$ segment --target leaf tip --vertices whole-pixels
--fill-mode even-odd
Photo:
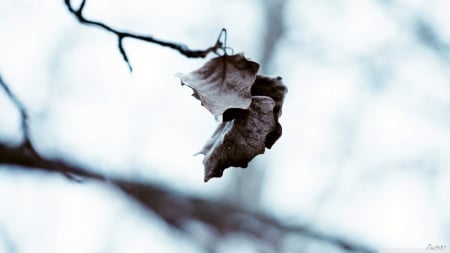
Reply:
[[[210,179],[214,178],[218,178],[222,177],[224,169],[227,169],[225,168],[209,168],[209,169],[205,167],[205,171],[204,180],[205,183],[209,181]]]
[[[206,170],[205,168],[204,182],[206,183],[211,179],[215,177],[221,177],[222,175],[222,173],[219,174],[214,172],[218,172],[215,170]]]

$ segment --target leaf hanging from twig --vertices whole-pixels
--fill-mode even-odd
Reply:
[[[216,117],[222,120],[214,133],[199,153],[205,156],[203,161],[205,173],[204,180],[205,182],[214,177],[221,177],[225,169],[232,166],[246,168],[248,164],[256,155],[264,153],[266,148],[270,149],[282,134],[282,128],[278,121],[281,114],[283,101],[287,90],[280,77],[273,78],[256,74],[259,68],[258,63],[247,60],[242,54],[219,56],[210,60],[199,69],[188,74],[177,74],[181,79],[182,83],[191,87],[194,92],[193,96],[201,101],[202,105]]]

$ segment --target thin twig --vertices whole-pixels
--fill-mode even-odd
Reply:
[[[82,1],[78,9],[75,9],[72,5],[70,0],[64,0],[65,4],[69,11],[71,13],[75,16],[80,23],[87,25],[95,26],[111,33],[115,34],[118,38],[118,48],[124,60],[127,64],[131,73],[132,68],[125,50],[123,46],[123,39],[128,38],[132,38],[134,39],[157,44],[161,46],[168,47],[177,51],[183,55],[189,58],[202,58],[206,57],[209,53],[214,52],[221,48],[222,48],[223,44],[220,40],[220,36],[213,46],[210,47],[203,50],[193,50],[189,48],[183,44],[160,39],[154,37],[149,35],[143,35],[122,31],[112,28],[112,27],[101,22],[87,19],[83,15],[83,11],[86,5],[86,0]],[[221,33],[222,35],[223,29]]]
[[[28,121],[29,117],[25,106],[11,90],[4,80],[3,79],[1,75],[0,76],[0,85],[4,90],[6,94],[18,110],[20,114],[21,121],[21,125],[24,141],[23,139],[22,147],[33,154],[33,155],[38,156],[38,154],[35,149],[31,142],[30,137],[30,127],[29,129]]]
[[[127,55],[125,50],[123,46],[123,38],[122,36],[118,36],[118,47],[120,52],[123,57],[123,59],[127,64],[130,72],[132,72],[133,69],[130,63]]]

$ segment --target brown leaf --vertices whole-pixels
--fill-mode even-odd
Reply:
[[[281,115],[282,105],[284,101],[284,97],[287,92],[287,88],[282,82],[282,77],[277,77],[273,78],[261,75],[257,75],[254,83],[251,89],[251,94],[254,96],[268,96],[272,98],[276,103],[274,110],[275,110],[275,116],[277,120]]]
[[[257,75],[255,82],[252,87],[251,92],[253,96],[266,96],[270,97],[275,101],[275,105],[273,109],[273,114],[276,124],[275,129],[266,136],[265,143],[266,147],[270,149],[277,140],[278,140],[282,133],[282,128],[278,121],[279,117],[281,116],[284,97],[287,92],[287,88],[282,82],[281,77],[275,77],[275,78],[259,75]],[[228,121],[242,116],[241,115],[247,111],[245,110],[232,108],[224,112],[223,117],[223,121]]]
[[[251,104],[248,110],[241,110],[238,117],[221,123],[216,130],[210,139],[199,153],[205,155],[203,162],[205,169],[205,175],[204,180],[205,182],[214,177],[221,177],[225,169],[231,166],[241,167],[246,168],[249,161],[253,159],[256,155],[264,153],[266,145],[266,139],[269,134],[276,130],[277,124],[273,110],[276,103],[272,98],[265,96],[254,96]]]
[[[273,78],[265,76],[257,75],[254,85],[252,87],[251,92],[253,96],[269,96],[275,101],[275,105],[273,111],[274,116],[276,123],[276,127],[272,132],[268,134],[265,141],[266,147],[270,149],[277,140],[281,137],[282,133],[282,128],[278,121],[278,120],[282,113],[282,106],[284,101],[284,97],[287,92],[287,88],[282,82],[282,78],[280,77]]]
[[[202,105],[216,117],[220,117],[227,109],[234,108],[248,109],[252,101],[251,88],[256,78],[256,74],[260,66],[255,62],[247,60],[242,53],[233,55],[226,55],[214,58],[209,61],[199,69],[188,74],[176,74],[181,80],[183,85],[187,85],[194,90],[194,96],[201,101]]]

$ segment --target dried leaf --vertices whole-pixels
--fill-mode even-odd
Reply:
[[[234,108],[248,109],[252,101],[251,88],[256,78],[256,74],[260,66],[255,62],[247,60],[242,53],[234,55],[226,55],[214,58],[209,61],[199,69],[188,74],[176,74],[181,80],[183,85],[187,85],[194,90],[194,97],[200,100],[203,106],[213,114],[216,118],[220,118],[227,109]]]
[[[176,74],[181,78],[182,84],[190,86],[193,90],[193,96],[201,101],[202,105],[206,108],[217,118],[222,118],[222,122],[203,148],[199,153],[205,155],[203,162],[205,171],[205,182],[214,177],[221,177],[226,168],[233,166],[246,168],[248,164],[256,155],[264,153],[266,147],[270,149],[282,134],[282,128],[278,121],[281,114],[283,102],[287,89],[282,82],[280,77],[272,78],[256,74],[259,68],[258,64],[248,60],[241,54],[235,55],[226,55],[212,59],[199,69],[189,74]]]
[[[282,128],[278,121],[278,120],[282,113],[282,106],[284,101],[284,97],[287,92],[287,88],[282,82],[282,78],[280,77],[273,78],[265,76],[257,75],[254,85],[252,87],[251,92],[253,96],[269,96],[275,101],[275,105],[273,111],[276,123],[276,127],[266,138],[266,147],[270,149],[277,140],[281,137],[282,133]]]
[[[255,82],[252,87],[251,92],[252,96],[268,96],[272,98],[276,103],[274,110],[275,110],[275,116],[277,120],[281,115],[282,105],[284,101],[284,97],[287,92],[287,88],[282,82],[282,77],[277,77],[273,78],[265,76],[257,75]]]
[[[281,77],[276,77],[274,78],[265,76],[257,75],[255,82],[252,87],[251,92],[253,96],[264,96],[271,97],[275,101],[275,105],[273,109],[273,115],[275,119],[276,125],[272,132],[271,132],[266,136],[265,143],[266,147],[270,149],[273,145],[280,137],[282,133],[282,128],[278,121],[279,117],[281,116],[284,97],[287,92],[287,88],[282,82]],[[223,117],[223,121],[228,121],[240,117],[246,111],[241,109],[232,109],[228,109],[228,110],[224,112]]]
[[[273,110],[276,104],[272,98],[265,96],[254,96],[251,104],[248,110],[241,110],[239,116],[231,120],[222,122],[218,127],[210,139],[199,153],[205,155],[203,162],[205,169],[205,175],[204,180],[205,182],[214,177],[221,177],[225,169],[231,166],[241,167],[246,168],[249,161],[259,154],[264,153],[266,145],[266,139],[269,134],[276,130],[277,124]]]

